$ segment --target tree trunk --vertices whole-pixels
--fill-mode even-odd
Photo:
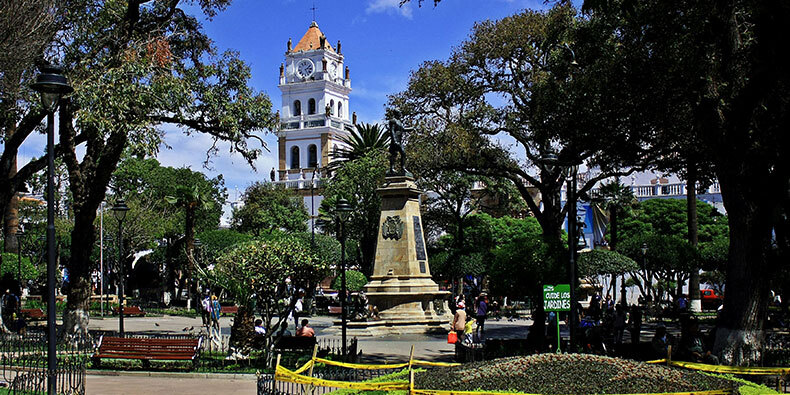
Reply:
[[[14,192],[5,208],[4,217],[4,227],[3,231],[4,235],[4,245],[3,247],[5,252],[15,253],[19,253],[19,241],[16,236],[19,223],[18,216],[18,209],[19,201],[18,194]],[[9,179],[14,177],[17,172],[17,161],[15,156],[9,170],[8,177]]]
[[[91,255],[96,236],[94,224],[96,217],[96,210],[75,210],[75,223],[71,235],[72,241],[71,256],[67,264],[69,272],[69,284],[66,290],[67,302],[63,317],[65,333],[74,334],[82,334],[87,333],[89,318],[88,310],[91,292],[90,272],[94,265],[91,259]],[[119,264],[123,264],[122,260]]]
[[[750,172],[736,173],[737,169],[722,166],[725,171],[718,171],[724,203],[728,213],[730,232],[730,246],[726,277],[726,288],[722,318],[717,329],[714,351],[718,353],[723,363],[743,366],[759,363],[764,333],[764,326],[770,294],[769,284],[774,272],[770,265],[772,230],[772,215],[777,204],[777,196],[773,196],[764,188],[764,179],[760,179]]]
[[[197,283],[194,278],[195,268],[194,246],[195,232],[195,220],[196,208],[191,201],[186,205],[185,220],[185,234],[187,261],[187,268],[184,278],[186,282],[187,296],[188,303],[187,308],[193,308],[197,309],[198,303],[197,291],[196,287]]]
[[[254,317],[253,312],[243,305],[238,307],[239,308],[231,328],[230,345],[231,346],[246,356],[252,348],[254,335]]]
[[[696,250],[698,243],[698,222],[696,188],[697,178],[697,171],[696,164],[693,160],[689,159],[687,173],[687,213],[688,235],[688,240],[692,247]],[[701,312],[702,308],[700,296],[700,285],[699,268],[694,267],[691,271],[689,281],[689,288],[690,312]]]

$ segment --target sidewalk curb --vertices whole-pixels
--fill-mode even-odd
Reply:
[[[92,370],[87,370],[85,375],[92,376],[114,376],[137,377],[175,378],[189,379],[193,379],[197,378],[202,379],[244,380],[248,380],[253,381],[257,380],[256,374],[218,373],[189,373],[167,372],[154,372],[132,371],[114,371]]]

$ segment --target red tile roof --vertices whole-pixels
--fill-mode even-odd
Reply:
[[[294,48],[293,52],[321,49],[327,50],[335,52],[324,35],[318,27],[317,23],[313,21],[307,31]],[[321,38],[324,38],[323,46],[321,46]]]

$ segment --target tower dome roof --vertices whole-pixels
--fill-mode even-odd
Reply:
[[[294,48],[292,52],[296,52],[321,49],[335,52],[323,33],[320,30],[317,23],[313,21],[307,31]]]

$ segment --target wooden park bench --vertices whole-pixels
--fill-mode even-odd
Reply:
[[[196,338],[143,338],[115,337],[101,336],[98,349],[91,357],[95,367],[99,366],[102,359],[124,359],[141,360],[144,366],[148,366],[151,360],[184,361],[192,361],[193,364],[197,363],[197,359],[202,341],[202,337]]]
[[[238,312],[238,306],[221,306],[220,314],[224,316],[227,315],[236,315]]]
[[[137,306],[128,306],[124,307],[123,312],[125,316],[137,316],[141,317],[145,316],[145,312]],[[118,315],[119,313],[119,307],[115,307],[113,310],[114,315]]]
[[[44,320],[47,318],[45,312],[39,308],[33,309],[21,309],[20,312],[22,316],[29,320],[35,321]]]
[[[283,336],[275,343],[274,350],[277,351],[305,351],[310,352],[314,349],[317,342],[316,337],[296,336]]]
[[[341,306],[328,306],[328,313],[331,314],[335,314],[339,315],[342,313],[342,309]]]

